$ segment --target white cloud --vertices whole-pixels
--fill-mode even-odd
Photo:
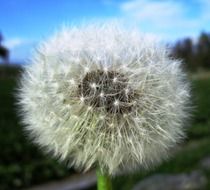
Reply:
[[[202,7],[202,15],[203,19],[208,20],[209,22],[210,18],[210,1],[208,0],[200,0],[203,6]]]
[[[10,49],[14,49],[15,48],[26,44],[30,42],[29,41],[25,39],[19,38],[12,38],[4,41],[6,42],[4,43],[6,47]]]
[[[200,31],[206,29],[210,29],[209,23],[210,19],[210,0],[194,0],[188,3],[184,1],[166,0],[132,0],[130,1],[126,1],[119,4],[119,8],[121,12],[121,16],[128,22],[132,22],[137,24],[146,32],[153,32],[160,35],[164,36],[166,38],[170,38],[185,36],[192,36],[198,35]]]
[[[37,43],[37,41],[35,40],[23,38],[17,37],[13,37],[15,38],[10,38],[4,41],[4,45],[10,50],[10,59],[12,62],[15,61],[23,61],[27,59],[31,56],[31,53],[33,49]]]
[[[179,4],[175,4],[170,1],[163,1],[159,2],[155,1],[137,0],[132,1],[126,2],[121,5],[121,10],[129,16],[133,17],[134,18],[139,21],[148,21],[153,23],[151,24],[157,24],[155,25],[163,24],[163,22],[159,22],[164,20],[167,24],[169,24],[171,23],[171,18],[174,17],[180,17],[179,15],[183,14],[182,13],[181,8],[182,8]]]

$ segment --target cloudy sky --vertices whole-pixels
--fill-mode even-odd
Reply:
[[[48,35],[52,34],[64,24],[78,25],[87,21],[91,21],[95,20],[100,21],[106,21],[119,19],[126,24],[132,24],[138,26],[141,31],[149,33],[168,42],[172,42],[185,37],[189,37],[196,38],[202,30],[203,31],[210,32],[210,0],[128,0],[58,0],[60,1],[46,0],[41,1],[35,0],[1,0],[0,11],[0,30],[4,37],[4,43],[11,51],[11,59],[14,61],[22,61],[27,60],[32,50],[40,40],[45,39]]]

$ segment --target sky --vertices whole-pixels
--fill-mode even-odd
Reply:
[[[118,20],[125,24],[129,24],[137,26],[141,32],[144,32],[155,36],[167,42],[174,42],[185,37],[190,37],[194,39],[203,31],[210,32],[210,0],[42,0],[0,0],[0,32],[3,34],[4,38],[3,44],[10,49],[11,57],[11,61],[18,62],[24,62],[30,57],[33,50],[40,41],[55,33],[57,31],[64,25],[78,25],[87,22],[99,21],[100,22]]]

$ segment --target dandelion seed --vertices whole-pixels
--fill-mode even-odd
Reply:
[[[104,115],[100,115],[99,118],[100,119],[102,120],[106,117]]]
[[[104,67],[104,72],[107,73],[108,72],[108,68],[106,67]]]
[[[83,103],[85,99],[83,96],[81,98],[80,96],[80,101]]]
[[[102,98],[104,97],[104,92],[101,92],[99,96]]]
[[[87,73],[90,69],[87,67],[84,68],[85,73]]]
[[[113,81],[114,83],[117,82],[117,77],[114,77]]]
[[[114,102],[114,106],[119,106],[119,100],[115,100]]]
[[[92,83],[91,85],[90,83],[91,88],[96,89],[96,83]]]
[[[74,79],[70,79],[69,81],[71,85],[75,85],[75,83]]]
[[[86,109],[89,111],[92,110],[92,106],[90,106]]]
[[[126,95],[127,94],[129,93],[129,89],[127,87],[125,90]]]

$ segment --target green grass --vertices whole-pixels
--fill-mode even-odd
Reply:
[[[23,128],[19,123],[19,118],[17,117],[16,110],[14,92],[16,86],[16,82],[15,78],[10,77],[6,79],[0,78],[0,144],[1,149],[0,154],[0,190],[20,189],[37,184],[46,182],[53,179],[58,179],[70,175],[73,171],[66,168],[64,164],[60,164],[55,160],[44,154],[36,146],[32,144],[23,130]],[[127,176],[122,176],[114,178],[113,181],[114,189],[128,190],[132,188],[135,183],[145,177],[157,173],[170,173],[189,172],[197,168],[200,160],[204,157],[210,155],[210,95],[210,79],[201,79],[192,81],[193,101],[193,105],[195,106],[193,116],[192,123],[187,131],[188,137],[182,147],[172,158],[165,162],[160,166],[148,172],[140,172]],[[206,172],[206,174],[210,179],[210,172]]]

